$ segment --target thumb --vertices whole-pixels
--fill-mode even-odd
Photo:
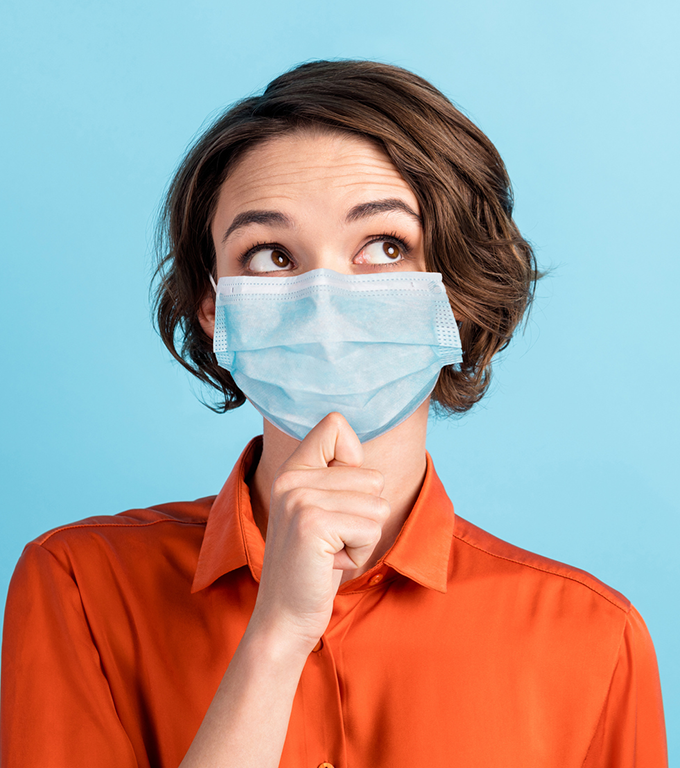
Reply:
[[[300,469],[323,468],[329,466],[349,466],[358,467],[362,466],[364,459],[364,452],[363,447],[357,435],[344,417],[339,412],[332,412],[322,419],[305,437],[283,466],[287,470]]]

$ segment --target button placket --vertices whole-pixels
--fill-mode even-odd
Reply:
[[[308,768],[316,768],[320,765],[329,766],[333,768],[346,768],[346,747],[343,709],[340,694],[340,687],[333,648],[325,634],[309,654],[300,679],[291,717],[299,722],[314,722],[314,728],[304,728],[301,734],[305,744],[294,745],[292,741],[285,744],[281,764],[287,768],[296,768],[300,765],[298,757],[302,751],[312,763],[307,763]]]

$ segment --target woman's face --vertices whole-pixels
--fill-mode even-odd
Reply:
[[[212,224],[212,235],[216,252],[218,277],[241,275],[295,275],[319,268],[331,269],[344,274],[364,274],[379,271],[426,271],[419,206],[416,197],[384,152],[365,139],[340,133],[303,131],[276,138],[256,146],[242,157],[223,184]]]

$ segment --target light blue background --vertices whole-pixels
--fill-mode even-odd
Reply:
[[[680,710],[678,646],[678,319],[678,4],[656,0],[646,4],[608,0],[417,2],[240,2],[5,0],[2,9],[2,201],[2,530],[0,555],[2,595],[24,544],[48,528],[91,515],[114,514],[126,508],[217,493],[248,438],[260,432],[260,419],[250,406],[221,417],[201,407],[184,372],[172,362],[151,327],[147,293],[154,214],[165,187],[188,142],[209,116],[304,59],[368,57],[405,66],[426,77],[469,113],[500,149],[515,185],[517,221],[552,274],[541,286],[529,325],[498,363],[492,392],[474,412],[459,422],[433,424],[427,445],[460,515],[522,547],[590,571],[631,599],[648,623],[659,659],[671,753],[679,755]]]

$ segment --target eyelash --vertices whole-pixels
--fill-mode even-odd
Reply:
[[[245,268],[250,260],[258,251],[266,249],[277,249],[283,252],[295,263],[285,248],[276,243],[262,241],[264,242],[257,242],[238,257],[238,262],[241,268]],[[408,241],[395,233],[376,235],[361,247],[364,248],[373,243],[385,241],[393,243],[399,247],[405,260],[409,258],[412,248]],[[371,265],[366,265],[370,268],[393,267],[401,262],[388,263]]]

